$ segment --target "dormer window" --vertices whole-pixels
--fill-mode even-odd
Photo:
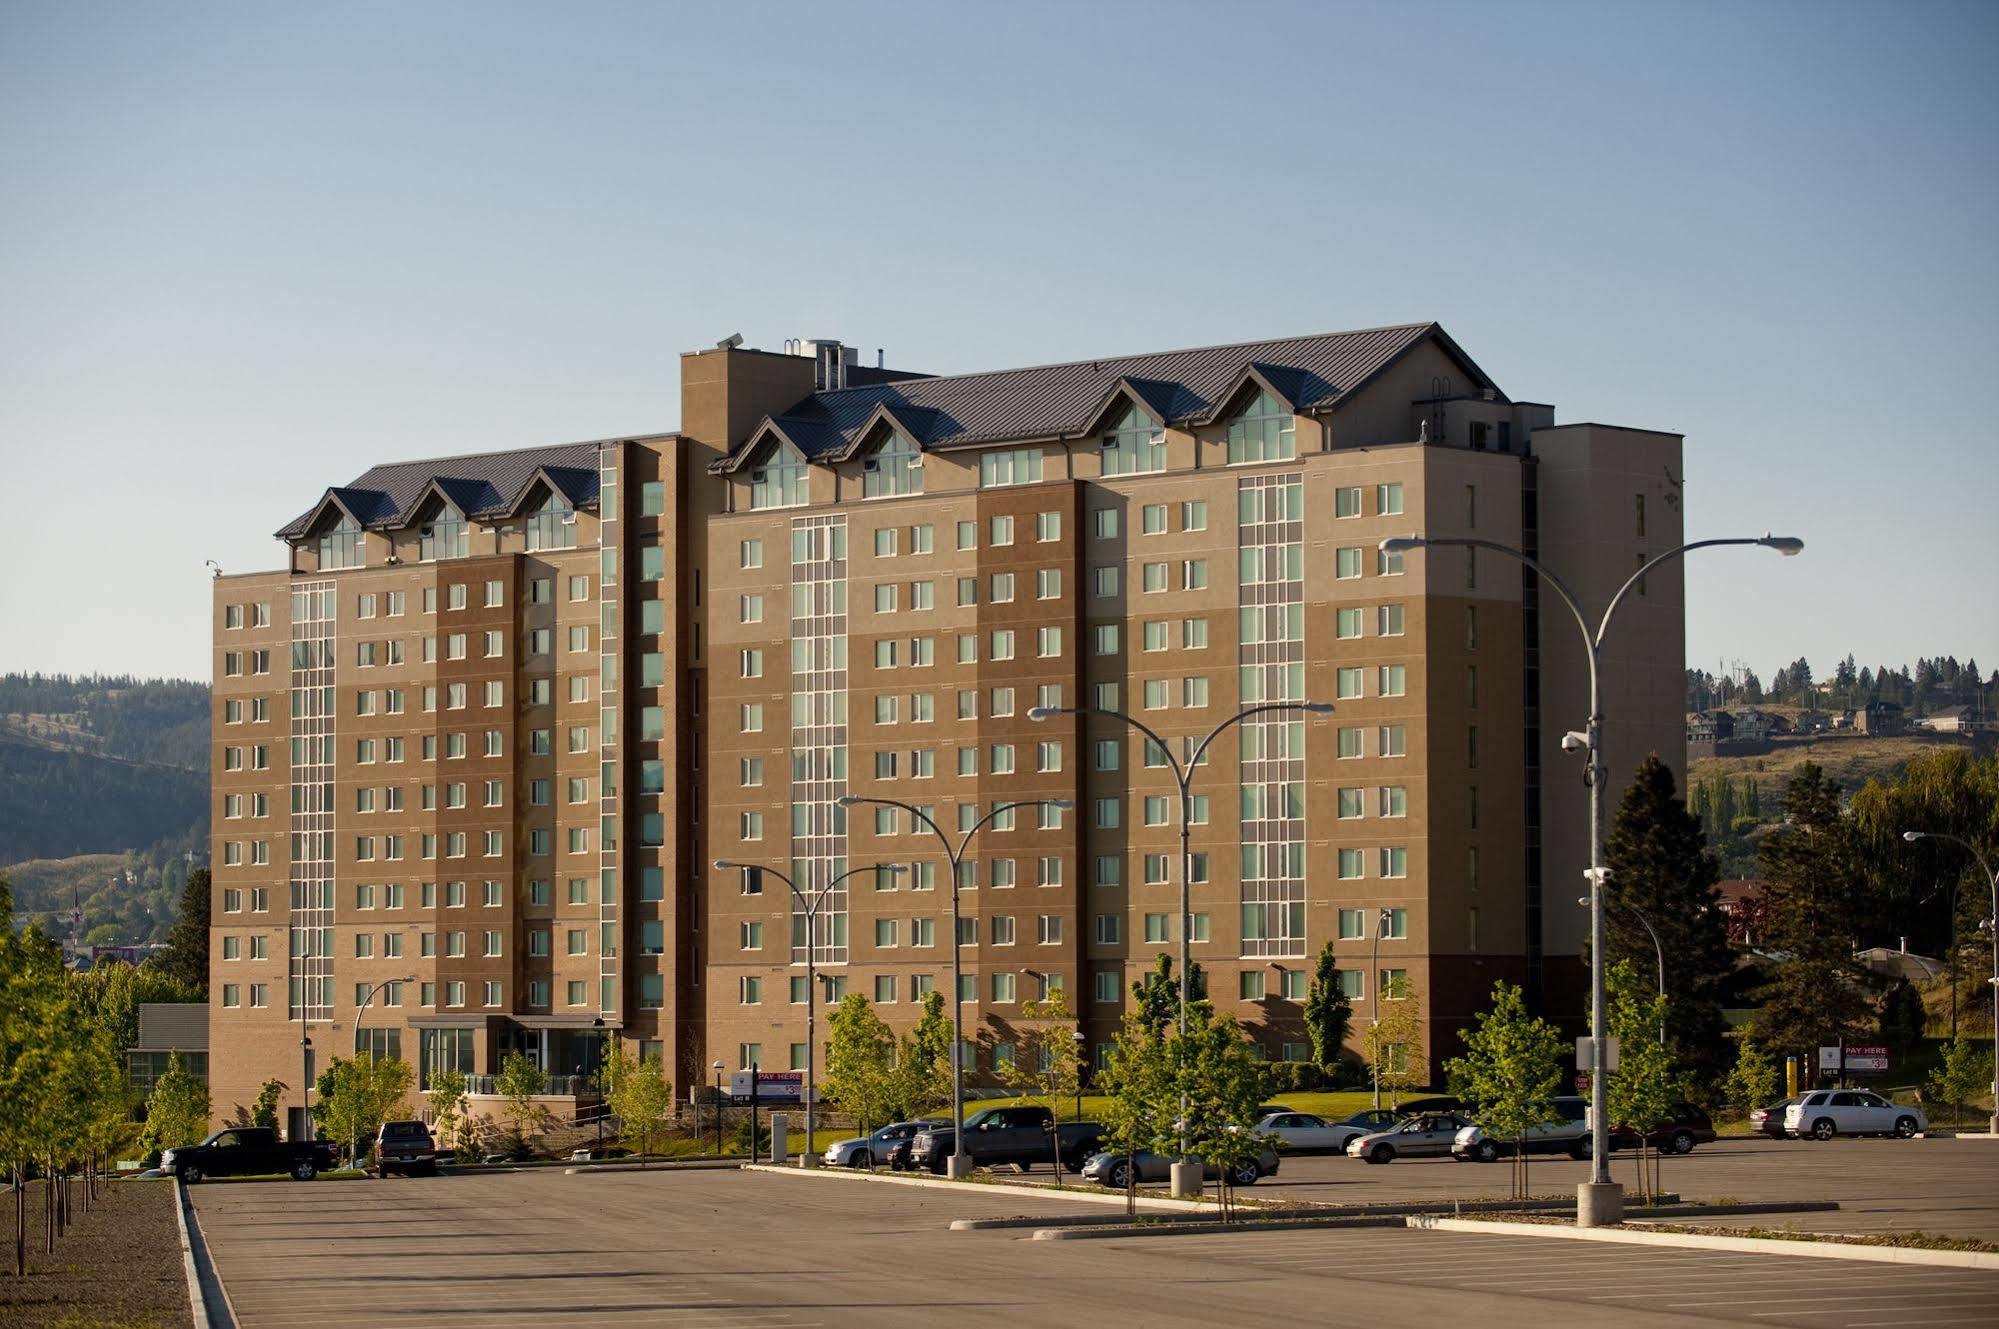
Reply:
[[[1266,390],[1260,390],[1229,422],[1227,434],[1228,463],[1234,464],[1296,459],[1295,414]]]
[[[920,453],[914,443],[899,430],[889,428],[879,447],[863,464],[864,497],[871,498],[918,494],[923,493],[923,477]]]
[[[361,528],[353,517],[343,514],[339,521],[319,535],[317,541],[319,571],[326,571],[360,567],[364,565]]]
[[[577,523],[574,508],[552,489],[530,516],[526,525],[526,549],[531,552],[575,548]]]
[[[750,470],[751,509],[759,510],[803,506],[808,502],[808,469],[803,456],[787,441],[779,438],[760,464]]]
[[[1101,439],[1102,472],[1105,476],[1161,472],[1166,469],[1166,451],[1163,431],[1158,422],[1134,403],[1129,403]]]
[[[431,519],[420,528],[420,560],[426,562],[467,557],[469,553],[469,526],[461,513],[449,503],[441,503]]]

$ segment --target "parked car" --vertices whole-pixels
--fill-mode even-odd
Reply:
[[[1453,1113],[1422,1113],[1385,1130],[1356,1137],[1347,1147],[1348,1155],[1373,1164],[1386,1164],[1399,1157],[1440,1157],[1450,1155],[1455,1136],[1471,1122]]]
[[[894,1142],[889,1146],[885,1156],[886,1163],[892,1171],[909,1171],[913,1169],[911,1158],[915,1136]]]
[[[828,1146],[823,1155],[824,1165],[857,1168],[871,1168],[879,1161],[886,1161],[894,1144],[911,1139],[922,1130],[938,1126],[949,1126],[949,1121],[937,1118],[925,1118],[887,1125],[866,1136],[840,1140]]]
[[[1404,1118],[1427,1113],[1454,1113],[1465,1116],[1466,1107],[1461,1100],[1451,1096],[1437,1096],[1429,1098],[1413,1100],[1397,1104],[1393,1110],[1397,1116]]]
[[[1284,1153],[1306,1154],[1313,1153],[1341,1153],[1354,1138],[1370,1132],[1368,1127],[1338,1123],[1329,1123],[1316,1115],[1294,1112],[1281,1112],[1264,1117],[1256,1129],[1272,1139],[1275,1148]]]
[[[1011,1163],[1025,1171],[1051,1159],[1050,1131],[1055,1133],[1061,1163],[1071,1171],[1080,1171],[1087,1159],[1099,1150],[1103,1127],[1095,1122],[1056,1123],[1048,1107],[1017,1106],[981,1109],[965,1118],[965,1150],[976,1166],[988,1167]],[[942,1175],[956,1149],[956,1130],[947,1121],[918,1132],[912,1141],[910,1166]]]
[[[1139,1182],[1161,1182],[1169,1179],[1172,1159],[1149,1151],[1141,1151],[1129,1156],[1119,1153],[1098,1153],[1089,1158],[1081,1169],[1083,1177],[1112,1189],[1126,1190],[1129,1180],[1128,1164],[1135,1165]],[[1232,1185],[1246,1186],[1278,1172],[1281,1160],[1278,1152],[1266,1146],[1255,1160],[1238,1165],[1230,1179]],[[1204,1178],[1214,1180],[1219,1174],[1212,1165],[1205,1165]]]
[[[1369,1109],[1357,1112],[1342,1120],[1338,1125],[1358,1127],[1365,1133],[1372,1133],[1389,1129],[1404,1119],[1406,1114],[1402,1111],[1383,1109]]]
[[[1465,1126],[1454,1138],[1449,1151],[1456,1159],[1489,1163],[1514,1154],[1517,1147],[1528,1155],[1565,1153],[1586,1158],[1590,1151],[1590,1138],[1586,1123],[1587,1100],[1572,1095],[1554,1099],[1556,1116],[1549,1121],[1528,1129],[1518,1141],[1504,1136],[1490,1136],[1477,1124]]]
[[[325,1141],[286,1142],[271,1128],[240,1127],[218,1131],[199,1144],[168,1149],[162,1153],[161,1170],[192,1185],[208,1177],[287,1174],[300,1181],[312,1181],[319,1171],[332,1169],[338,1160],[334,1145]]]
[[[1817,1090],[1803,1096],[1785,1110],[1784,1129],[1791,1136],[1828,1140],[1839,1134],[1854,1135],[1874,1134],[1910,1138],[1926,1128],[1926,1120],[1920,1108],[1895,1104],[1874,1093],[1858,1090]]]
[[[1645,1133],[1645,1142],[1659,1151],[1682,1155],[1691,1153],[1697,1144],[1713,1142],[1717,1137],[1710,1116],[1697,1106],[1682,1103],[1674,1107],[1666,1120]],[[1618,1125],[1610,1133],[1611,1149],[1636,1148],[1640,1132],[1627,1126]]]
[[[431,1132],[426,1124],[419,1120],[385,1121],[379,1129],[376,1141],[377,1170],[384,1176],[392,1172],[435,1174],[437,1170],[437,1156]]]
[[[1779,1139],[1787,1138],[1784,1125],[1786,1109],[1799,1102],[1799,1097],[1788,1097],[1768,1106],[1753,1108],[1747,1118],[1751,1129],[1755,1133]]]

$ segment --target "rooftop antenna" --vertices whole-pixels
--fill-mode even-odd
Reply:
[[[212,560],[205,560],[205,566],[211,570],[212,574],[212,578],[218,578],[223,574],[217,562]]]
[[[716,344],[716,349],[731,350],[741,346],[745,340],[741,332],[735,332],[720,340]]]

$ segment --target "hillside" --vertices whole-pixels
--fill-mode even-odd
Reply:
[[[1735,778],[1754,777],[1765,799],[1775,799],[1790,776],[1807,761],[1820,765],[1837,784],[1850,792],[1859,790],[1869,779],[1887,779],[1900,771],[1917,755],[1945,747],[1974,745],[1974,739],[1952,735],[1910,734],[1880,737],[1841,733],[1779,742],[1772,751],[1752,756],[1723,755],[1689,761],[1689,788],[1721,776]],[[1988,736],[1982,741],[1989,747],[1992,741]]]
[[[209,692],[205,684],[182,681],[10,674],[0,677],[0,870],[13,880],[21,917],[48,924],[67,915],[73,900],[80,900],[90,941],[140,942],[163,939],[186,877],[188,852],[205,852],[208,829]]]

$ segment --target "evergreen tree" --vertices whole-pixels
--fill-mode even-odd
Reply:
[[[1351,1020],[1351,1006],[1342,986],[1332,943],[1327,941],[1316,960],[1308,994],[1302,1012],[1316,1063],[1330,1071],[1338,1066]]]
[[[1162,951],[1156,958],[1155,967],[1131,985],[1135,1009],[1147,1027],[1156,1034],[1170,1025],[1177,1029],[1179,1002],[1179,986],[1174,977],[1172,957]],[[1196,962],[1190,969],[1189,1007],[1205,1002],[1206,994],[1204,972]],[[1190,1009],[1190,1028],[1194,1012]]]
[[[1815,763],[1804,763],[1786,786],[1783,802],[1784,823],[1765,840],[1760,851],[1763,875],[1768,881],[1766,935],[1768,949],[1778,957],[1753,1028],[1758,1042],[1778,1055],[1797,1055],[1802,1066],[1815,1067],[1817,1047],[1832,1045],[1866,1027],[1871,1010],[1866,991],[1867,973],[1853,958],[1862,894],[1855,827],[1840,805],[1840,790]]]
[[[164,970],[168,977],[206,996],[209,970],[209,934],[211,915],[211,875],[207,868],[191,872],[181,898],[178,918],[168,938],[166,953],[150,963]]]
[[[1624,794],[1606,845],[1609,908],[1605,917],[1609,962],[1629,961],[1647,976],[1656,973],[1658,961],[1653,940],[1632,910],[1652,925],[1665,956],[1665,989],[1674,1014],[1667,1033],[1677,1060],[1709,1079],[1719,1075],[1728,1058],[1723,1039],[1722,994],[1736,967],[1717,890],[1718,866],[1705,846],[1700,826],[1678,798],[1673,772],[1653,753],[1640,764]]]

